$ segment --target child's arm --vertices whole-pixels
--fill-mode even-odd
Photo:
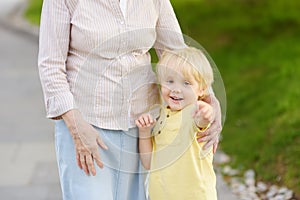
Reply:
[[[153,147],[152,143],[151,134],[151,130],[156,121],[150,114],[144,114],[140,116],[135,122],[139,130],[139,151],[141,160],[143,165],[145,169],[150,170],[152,151]]]
[[[212,121],[214,120],[215,116],[213,108],[211,105],[203,101],[198,101],[197,103],[197,107],[193,116],[196,124],[200,129],[204,131],[205,130],[209,127]]]
[[[206,142],[206,144],[202,147],[205,149],[206,149],[212,145],[213,145],[213,152],[215,153],[218,146],[219,141],[219,137],[222,130],[222,119],[221,106],[219,101],[216,97],[211,88],[211,90],[210,94],[206,96],[203,100],[204,101],[207,103],[209,103],[213,108],[215,115],[213,122],[212,122],[210,128],[202,132],[198,132],[197,137],[198,135],[198,142]]]

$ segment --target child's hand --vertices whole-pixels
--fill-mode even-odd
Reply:
[[[207,128],[214,119],[215,118],[215,114],[212,106],[209,104],[203,101],[197,101],[197,106],[195,111],[193,114],[193,118],[195,119],[196,125],[200,128]]]
[[[139,118],[135,120],[135,122],[137,126],[139,129],[140,138],[142,136],[148,137],[150,136],[151,128],[155,125],[156,121],[151,114],[142,114]]]

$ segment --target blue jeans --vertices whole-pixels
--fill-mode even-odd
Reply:
[[[141,172],[142,168],[138,153],[138,142],[137,138],[138,132],[136,128],[131,129],[127,131],[106,130],[95,127],[102,139],[109,149],[105,150],[99,147],[100,155],[105,167],[101,170],[95,163],[97,175],[95,176],[88,176],[77,165],[73,140],[63,120],[57,120],[55,124],[55,137],[56,151],[60,180],[63,197],[64,200],[145,200],[144,180],[144,176]]]

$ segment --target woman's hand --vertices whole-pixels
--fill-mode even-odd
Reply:
[[[221,110],[220,105],[218,101],[214,95],[210,95],[203,99],[201,99],[212,106],[214,110],[214,118],[209,128],[204,131],[205,132],[200,132],[197,134],[198,138],[198,142],[206,142],[206,144],[202,147],[205,149],[206,149],[213,145],[213,153],[215,153],[217,149],[219,141],[219,137],[222,129],[221,116]]]
[[[103,168],[103,164],[100,158],[100,154],[98,150],[98,145],[106,150],[108,149],[99,136],[99,134],[93,127],[93,126],[86,122],[78,110],[71,110],[62,115],[62,116],[73,138],[75,146],[77,163],[80,168],[84,170],[87,175],[90,175],[90,173],[95,176],[96,172],[94,162],[95,161],[97,165],[101,168]]]

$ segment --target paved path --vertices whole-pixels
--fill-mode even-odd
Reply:
[[[5,23],[0,23],[0,89],[1,93],[0,100],[0,156],[1,160],[0,171],[0,200],[61,200],[61,194],[54,152],[53,135],[53,123],[45,118],[45,114],[41,88],[38,75],[37,64],[38,38],[35,35],[25,34],[23,30],[18,30],[13,23],[12,28],[8,25],[6,16],[25,0],[0,0],[0,20]],[[236,200],[219,175],[218,176],[218,186],[219,200]]]
[[[61,199],[61,194],[55,158],[53,140],[53,123],[45,118],[45,114],[40,83],[37,68],[38,38],[18,31],[15,26],[7,27],[7,16],[11,17],[10,14],[25,0],[0,0],[0,18],[1,22],[0,27],[0,89],[1,93],[0,100],[0,156],[1,160],[0,171],[0,200],[57,200]]]
[[[4,17],[8,15],[13,10],[21,3],[25,1],[23,0],[0,0],[0,17]]]
[[[31,37],[25,37],[17,32],[4,29],[0,26],[0,89],[1,93],[0,132],[0,156],[1,160],[0,171],[0,199],[5,200],[27,200],[59,200],[61,195],[53,146],[53,133],[52,122],[45,119],[43,105],[41,88],[39,82],[37,68],[37,38]]]

